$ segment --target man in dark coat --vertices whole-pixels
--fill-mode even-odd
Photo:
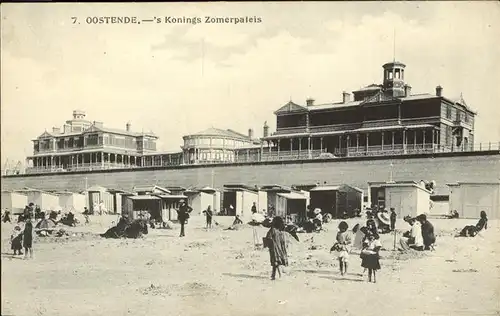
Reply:
[[[426,216],[425,214],[421,214],[416,218],[421,224],[421,228],[424,245],[424,250],[430,250],[436,241],[436,238],[434,232],[434,228],[432,224],[428,221]]]
[[[180,200],[180,206],[178,210],[177,209],[178,217],[178,221],[180,222],[181,226],[180,237],[184,237],[185,236],[185,232],[184,227],[189,217],[190,217],[190,213],[193,209],[189,206],[187,204],[184,200]]]

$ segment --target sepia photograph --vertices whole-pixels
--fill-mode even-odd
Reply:
[[[261,316],[378,315],[391,316],[500,315],[500,3],[495,1],[367,1],[293,2],[87,3],[3,3],[0,8],[1,202],[1,316],[109,315]]]

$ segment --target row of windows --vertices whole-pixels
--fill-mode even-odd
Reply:
[[[443,116],[450,120],[461,121],[462,121],[466,123],[472,123],[473,121],[473,116],[465,111],[458,109],[451,105],[444,105],[442,111],[444,115]]]
[[[91,134],[86,136],[86,146],[94,146],[105,145],[123,148],[135,149],[139,147],[149,150],[156,150],[156,141],[141,140],[139,141],[133,137],[112,135]],[[79,137],[61,138],[56,141],[56,148],[59,149],[84,148],[84,136]],[[47,140],[35,141],[34,144],[34,151],[54,150],[53,139],[45,139]]]
[[[199,137],[201,138],[196,138],[186,139],[185,142],[185,146],[189,147],[190,146],[211,146],[215,147],[219,146],[240,147],[241,147],[245,146],[249,144],[249,142],[240,141],[231,139],[211,138],[203,138]]]
[[[440,103],[428,102],[418,102],[414,103],[401,105],[399,110],[397,105],[380,106],[376,107],[356,108],[347,110],[331,112],[313,112],[309,114],[310,126],[321,126],[343,124],[360,123],[364,121],[370,121],[392,119],[396,119],[399,117],[403,119],[410,118],[418,118],[439,116],[442,110],[441,116],[445,117],[451,120],[463,121],[469,123],[473,123],[473,116],[465,111],[457,109],[452,106],[445,106],[440,110]],[[277,125],[278,129],[283,128],[305,126],[306,114],[299,114],[295,115],[277,116]]]

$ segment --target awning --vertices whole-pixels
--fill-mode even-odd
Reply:
[[[303,195],[298,193],[292,192],[288,192],[290,193],[277,193],[277,195],[283,197],[287,199],[296,200],[304,200],[308,199]]]

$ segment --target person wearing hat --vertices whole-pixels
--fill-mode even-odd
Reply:
[[[183,199],[179,201],[180,203],[179,209],[177,211],[178,215],[178,219],[181,225],[180,237],[184,237],[185,236],[185,232],[184,227],[186,223],[190,216],[190,213],[193,209],[189,206],[188,206],[186,202]]]
[[[390,225],[391,223],[390,218],[390,214],[389,216],[388,212],[378,212],[377,214],[377,218],[379,222],[379,229],[380,233],[388,233],[390,230]]]
[[[408,223],[411,227],[410,231],[404,233],[402,238],[400,240],[400,245],[403,250],[413,249],[421,252],[424,248],[421,226],[420,223],[416,219],[409,216],[405,216],[404,221]]]

